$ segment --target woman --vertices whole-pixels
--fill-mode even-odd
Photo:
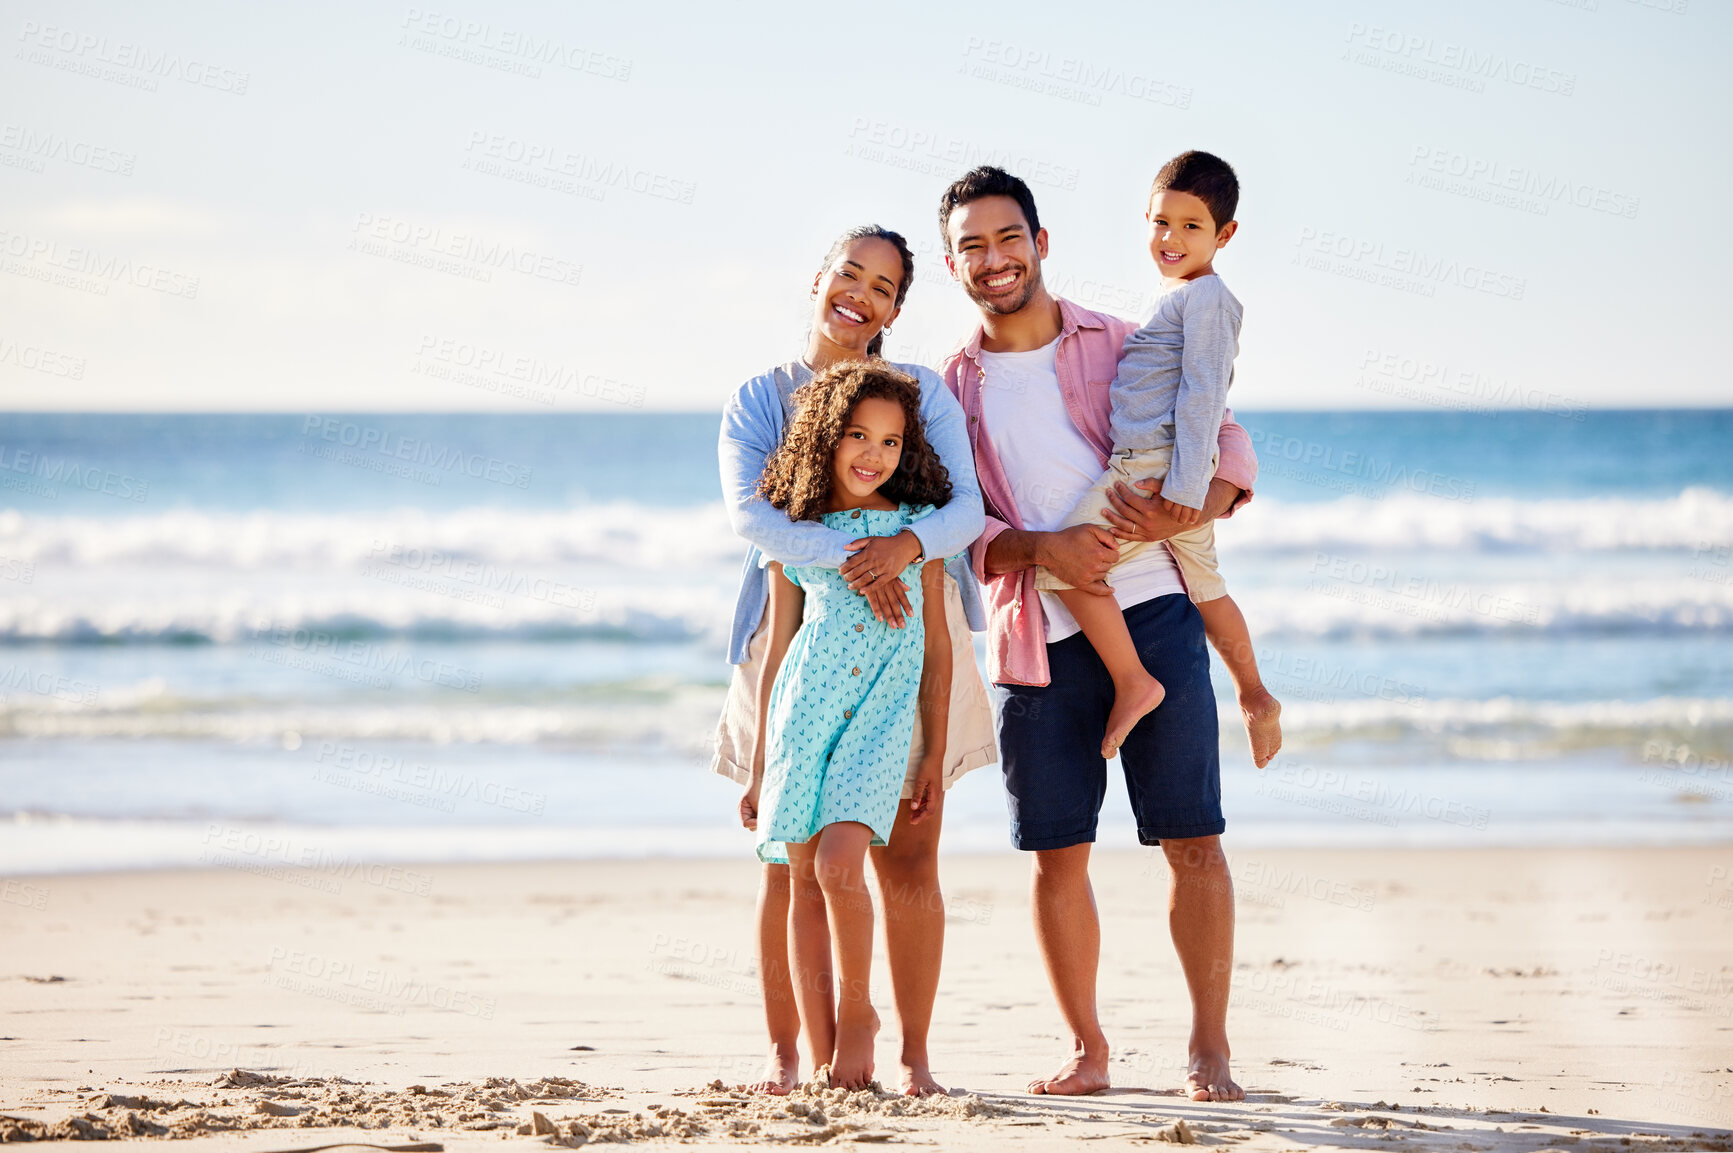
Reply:
[[[814,522],[795,523],[755,493],[766,462],[783,437],[794,392],[825,367],[877,355],[914,279],[914,258],[902,236],[876,226],[849,229],[833,245],[811,286],[812,324],[803,358],[774,367],[737,388],[724,410],[719,448],[724,495],[734,530],[750,542],[730,640],[731,686],[719,725],[714,770],[749,785],[758,718],[753,713],[755,689],[767,639],[765,562],[839,567],[850,588],[866,597],[876,617],[900,628],[911,612],[900,576],[907,565],[926,557],[959,557],[946,567],[945,596],[954,657],[943,785],[948,788],[968,770],[997,760],[990,705],[976,666],[969,630],[985,628],[977,591],[962,552],[984,529],[983,509],[962,410],[935,373],[923,366],[897,365],[921,384],[921,419],[952,480],[953,499],[941,509],[896,536],[853,538]],[[936,866],[943,802],[915,825],[906,786],[888,845],[870,850],[885,910],[887,951],[902,1036],[902,1089],[913,1096],[943,1091],[929,1072],[927,1033],[937,988],[944,931],[944,908]],[[759,972],[771,1048],[765,1078],[753,1088],[784,1095],[798,1082],[800,1021],[788,968],[790,878],[788,865],[766,864],[758,901]],[[918,725],[910,756],[911,776],[925,749]],[[742,821],[757,817],[743,800]]]

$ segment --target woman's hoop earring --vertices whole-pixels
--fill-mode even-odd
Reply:
[[[887,336],[891,334],[891,327],[887,325],[882,328],[882,333]]]

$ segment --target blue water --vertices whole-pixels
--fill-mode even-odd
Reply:
[[[0,416],[0,871],[199,862],[246,830],[277,829],[339,853],[401,858],[749,851],[729,819],[734,789],[703,771],[726,671],[722,645],[742,551],[719,506],[714,414]],[[1218,529],[1225,574],[1254,631],[1266,680],[1285,704],[1286,752],[1261,776],[1250,767],[1225,678],[1217,675],[1230,832],[1244,843],[1632,841],[1727,838],[1733,819],[1733,410],[1600,412],[1242,413],[1262,466],[1255,501]],[[947,813],[947,846],[1002,846],[1005,814],[991,768],[959,784]]]

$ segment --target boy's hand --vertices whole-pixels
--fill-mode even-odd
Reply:
[[[910,825],[919,824],[935,811],[943,795],[943,761],[936,759],[923,759],[917,771],[910,803]]]
[[[1163,497],[1161,503],[1164,510],[1169,515],[1180,525],[1189,527],[1197,524],[1201,518],[1201,510],[1175,503]]]
[[[756,830],[758,818],[758,810],[761,782],[755,780],[748,788],[739,803],[738,808],[739,817],[743,827],[749,830]]]

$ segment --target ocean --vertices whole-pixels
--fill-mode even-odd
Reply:
[[[725,637],[743,551],[720,507],[713,414],[533,415],[0,415],[0,874],[215,864],[309,884],[404,874],[373,862],[751,854],[732,814],[738,789],[708,772],[710,736],[726,680]],[[1254,502],[1218,529],[1224,573],[1251,625],[1268,685],[1285,704],[1286,750],[1263,773],[1253,769],[1218,665],[1228,846],[1670,844],[1728,841],[1733,824],[1733,411],[1552,411],[1242,413],[1263,469]],[[1008,846],[999,775],[990,767],[964,778],[946,803],[946,852]],[[1122,797],[1109,796],[1103,847],[1136,845]]]

